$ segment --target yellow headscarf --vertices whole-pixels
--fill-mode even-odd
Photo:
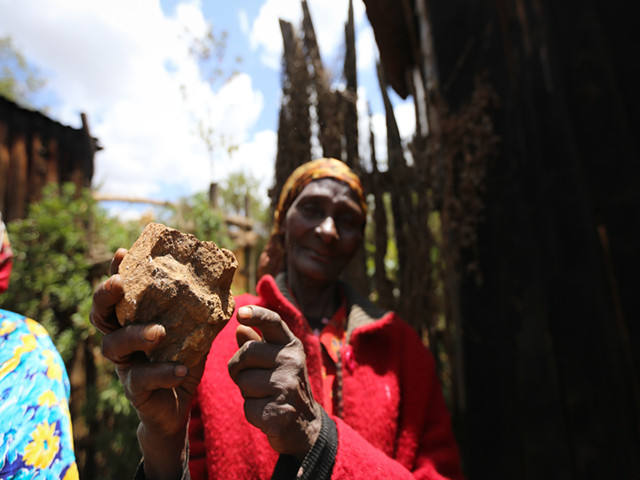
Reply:
[[[283,233],[282,228],[287,211],[304,188],[312,181],[325,178],[330,178],[346,183],[357,196],[359,205],[366,216],[367,206],[362,185],[358,176],[342,161],[332,158],[320,158],[304,164],[295,169],[286,181],[282,189],[277,206],[274,213],[274,224],[270,238],[260,258],[258,270],[259,277],[266,273],[274,275],[280,272],[283,267],[284,254]]]

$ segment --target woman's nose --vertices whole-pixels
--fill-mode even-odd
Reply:
[[[316,228],[316,232],[321,236],[323,240],[327,242],[338,238],[338,234],[336,226],[332,216],[327,216]]]

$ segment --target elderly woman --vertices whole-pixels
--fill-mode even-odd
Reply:
[[[181,364],[150,364],[140,352],[149,352],[166,334],[161,325],[117,327],[113,307],[122,296],[121,280],[115,274],[95,292],[92,322],[104,332],[103,353],[115,363],[127,395],[139,414],[138,438],[144,457],[136,478],[159,479],[300,479],[453,479],[462,478],[458,452],[430,353],[410,326],[391,312],[382,312],[338,278],[362,242],[367,207],[359,179],[342,161],[322,158],[299,167],[285,183],[275,215],[273,233],[260,263],[265,273],[257,285],[257,295],[236,296],[237,312],[213,343],[205,364],[188,370]],[[116,269],[124,252],[119,250],[112,263]]]

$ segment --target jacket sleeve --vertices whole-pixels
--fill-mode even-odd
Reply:
[[[423,345],[418,336],[407,324],[400,341],[402,358],[399,370],[402,402],[400,406],[398,431],[393,459],[372,445],[356,431],[339,418],[333,418],[336,423],[338,435],[338,447],[332,476],[332,480],[361,479],[385,479],[462,480],[463,476],[458,448],[452,431],[449,414],[445,404],[432,355]]]

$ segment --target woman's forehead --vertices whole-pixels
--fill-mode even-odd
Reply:
[[[306,196],[328,195],[332,197],[343,196],[357,202],[357,194],[353,191],[349,185],[336,179],[330,178],[322,178],[320,179],[314,180],[304,187],[298,196],[298,198]]]

